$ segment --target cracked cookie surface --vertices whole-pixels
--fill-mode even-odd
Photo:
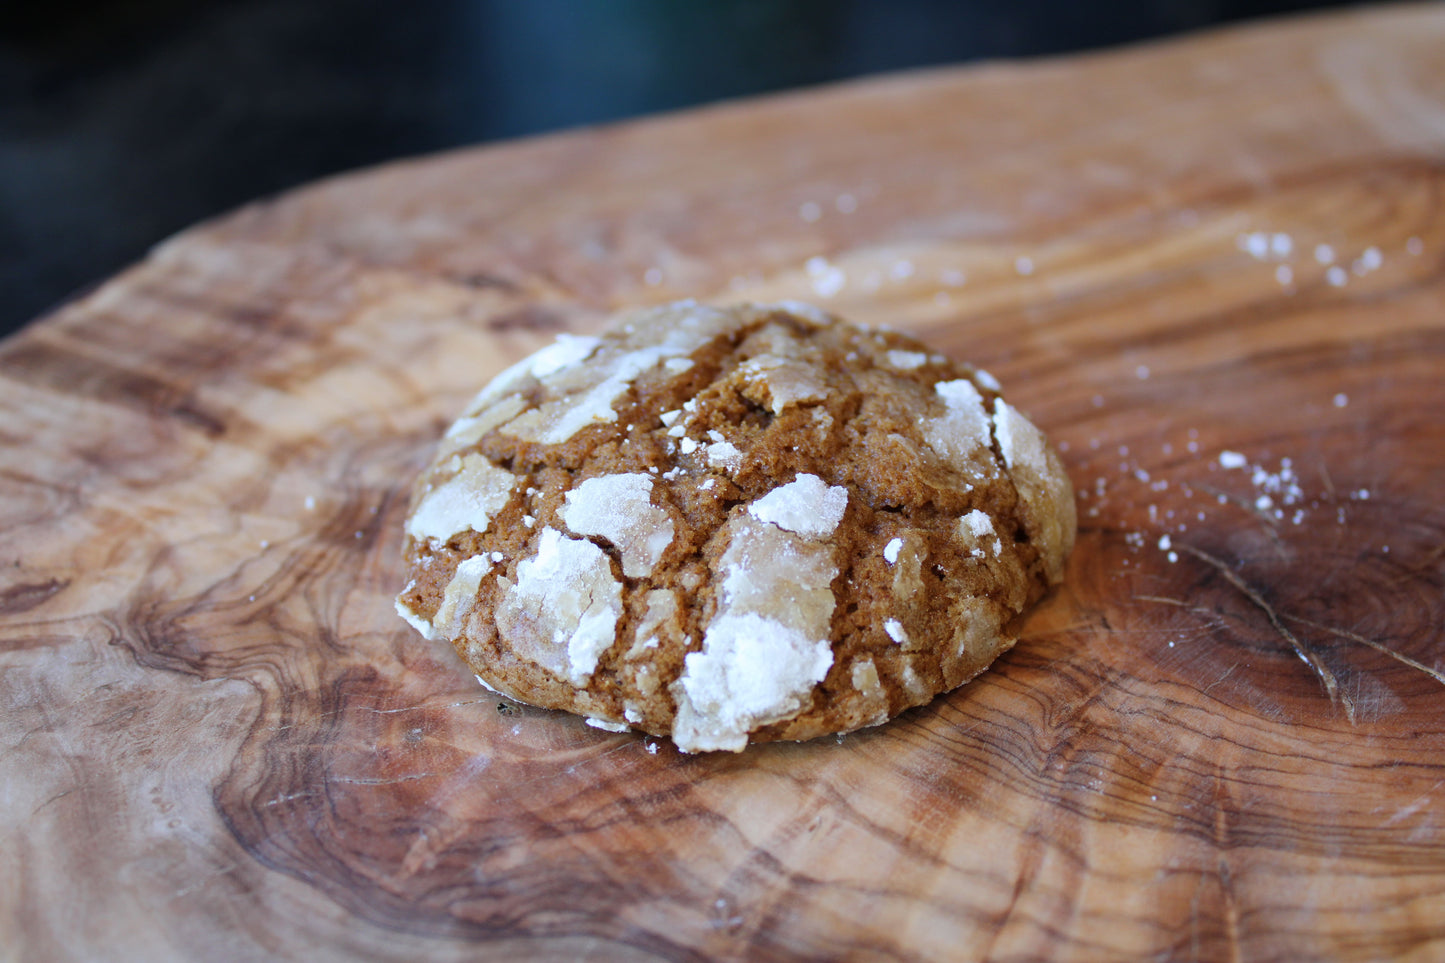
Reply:
[[[1019,619],[1061,576],[1075,533],[1074,495],[1057,456],[1037,428],[1006,402],[989,374],[952,361],[901,333],[846,324],[804,304],[713,307],[684,302],[625,315],[598,337],[565,336],[496,377],[451,427],[415,488],[403,550],[410,574],[396,608],[424,637],[450,641],[484,685],[521,702],[580,713],[604,728],[632,728],[670,737],[685,751],[740,750],[750,742],[807,738],[876,725],[974,677],[1011,646]]]

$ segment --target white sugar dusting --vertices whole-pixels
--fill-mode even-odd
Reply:
[[[986,370],[981,369],[974,369],[973,374],[978,383],[984,386],[985,388],[994,392],[1000,392],[1002,388],[1001,384],[996,377]]]
[[[559,513],[563,521],[574,533],[601,537],[611,542],[621,552],[623,572],[629,577],[642,577],[650,574],[673,540],[675,526],[666,511],[650,503],[653,478],[641,473],[628,473],[589,478],[565,495],[565,503]]]
[[[444,591],[443,599],[433,621],[438,634],[441,638],[452,639],[461,634],[466,619],[474,607],[482,579],[492,570],[493,562],[488,556],[476,556],[463,560],[458,566],[453,577]]]
[[[898,350],[894,349],[886,352],[887,363],[895,368],[902,370],[909,370],[918,368],[927,362],[929,356],[924,352],[917,352]]]
[[[596,337],[559,334],[553,344],[543,348],[531,356],[528,370],[534,378],[541,379],[579,363],[591,355],[601,341]]]
[[[407,532],[415,538],[444,543],[458,533],[470,530],[480,533],[487,531],[492,516],[507,504],[518,480],[511,473],[492,464],[480,454],[469,454],[460,460],[460,468],[455,476],[437,485],[424,495],[407,525]]]
[[[515,653],[580,686],[592,675],[603,652],[615,641],[616,625],[622,613],[621,588],[612,575],[606,553],[589,541],[569,538],[551,527],[542,529],[535,556],[518,564],[516,585],[510,585],[496,611],[497,629]]]
[[[834,659],[828,639],[835,600],[830,587],[837,572],[832,545],[800,536],[744,514],[730,520],[728,546],[717,564],[722,576],[718,610],[705,631],[702,650],[686,655],[683,673],[670,689],[678,702],[672,737],[682,751],[741,750],[747,743],[748,733],[759,726],[789,718],[804,708],[808,694],[826,675]]]
[[[846,283],[846,273],[840,268],[830,263],[826,258],[815,256],[807,261],[805,267],[811,281],[813,291],[818,297],[831,298],[840,292]]]
[[[822,400],[827,397],[828,387],[809,366],[772,355],[762,355],[746,361],[739,369],[748,380],[765,388],[769,398],[769,409],[775,414],[780,414],[789,407],[805,402]]]
[[[991,518],[985,513],[976,509],[959,518],[958,533],[961,540],[973,556],[978,557],[984,555],[983,539],[992,536],[992,553],[997,556],[1001,550],[1001,542],[997,537]]]
[[[396,612],[419,633],[426,639],[433,640],[435,636],[432,624],[405,605],[401,600],[397,599],[394,604]]]
[[[991,441],[989,420],[982,396],[973,382],[964,379],[936,383],[935,392],[945,404],[945,413],[942,417],[926,419],[923,424],[923,436],[929,447],[957,470],[966,471],[976,464],[987,461],[983,456]]]
[[[1075,505],[1072,490],[1066,474],[1036,426],[1001,398],[995,398],[992,422],[994,435],[1020,495],[1032,510],[1026,515],[1026,530],[1040,547],[1050,581],[1057,582],[1062,579],[1064,559],[1072,545],[1075,526]]]
[[[835,531],[846,510],[848,499],[847,489],[840,486],[829,487],[817,475],[801,474],[792,482],[773,489],[750,505],[748,511],[755,518],[810,538],[826,537]]]
[[[909,636],[901,622],[899,620],[890,618],[885,621],[884,625],[885,631],[890,638],[896,643],[903,645],[908,644],[910,640]]]
[[[710,465],[729,471],[737,471],[741,466],[741,451],[728,441],[719,441],[705,447],[705,453]]]

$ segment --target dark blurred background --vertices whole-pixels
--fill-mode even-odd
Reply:
[[[1224,23],[1334,4],[1317,0],[1016,0],[1010,3],[933,0],[52,0],[0,0],[0,334],[10,331],[142,256],[148,247],[183,227],[247,201],[335,172],[413,154],[906,67],[1059,53],[1125,43]]]

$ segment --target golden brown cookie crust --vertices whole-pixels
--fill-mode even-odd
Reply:
[[[951,361],[902,333],[850,325],[802,304],[712,307],[685,302],[625,315],[598,338],[566,336],[495,378],[452,427],[414,490],[404,552],[410,575],[397,610],[428,638],[449,640],[484,685],[525,703],[574,711],[605,727],[629,727],[672,738],[683,750],[741,749],[750,742],[801,739],[878,724],[974,677],[1013,643],[1014,625],[1061,575],[1076,532],[1073,493],[1060,461],[1040,432],[1002,399],[989,374]]]

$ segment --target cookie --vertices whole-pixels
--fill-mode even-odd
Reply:
[[[424,637],[449,641],[485,686],[517,701],[584,714],[593,725],[670,736],[683,751],[740,750],[751,742],[805,739],[879,724],[974,677],[1013,644],[1020,618],[1061,576],[1076,533],[1072,488],[1057,456],[1038,429],[1001,397],[995,379],[895,331],[854,326],[797,303],[719,308],[684,302],[625,315],[599,337],[566,336],[495,377],[447,432],[433,462],[417,482],[404,537],[409,579],[396,608]]]

